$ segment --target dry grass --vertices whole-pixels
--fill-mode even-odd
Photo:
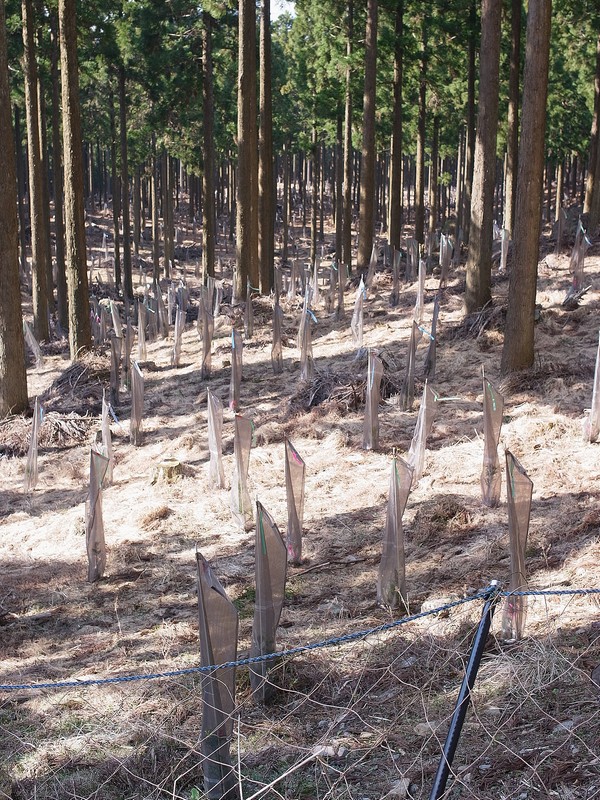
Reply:
[[[84,508],[89,446],[109,368],[108,354],[98,351],[66,370],[62,348],[48,349],[46,371],[30,371],[31,387],[44,398],[48,413],[41,431],[39,488],[27,499],[20,489],[31,421],[21,417],[0,425],[2,498],[0,625],[1,683],[172,670],[198,663],[195,546],[209,559],[240,611],[240,654],[250,648],[253,609],[254,535],[238,531],[231,521],[228,492],[207,488],[206,385],[199,378],[200,345],[193,325],[184,332],[181,369],[170,368],[171,341],[149,343],[143,447],[128,444],[127,395],[112,427],[116,462],[114,485],[104,491],[103,510],[108,552],[107,576],[95,586],[86,584]],[[415,286],[403,286],[399,308],[389,308],[389,274],[379,273],[365,313],[365,346],[378,350],[387,365],[380,416],[381,451],[362,451],[366,357],[356,357],[347,318],[336,323],[319,307],[314,332],[315,380],[300,387],[295,342],[300,306],[284,299],[284,375],[273,376],[270,365],[270,306],[267,300],[256,301],[256,335],[245,345],[241,405],[256,425],[250,464],[251,494],[258,496],[284,531],[283,440],[289,436],[307,464],[303,565],[290,568],[278,645],[285,648],[375,626],[390,618],[374,601],[392,451],[405,456],[414,430],[427,342],[418,345],[415,409],[401,413],[392,398],[402,384]],[[252,703],[247,671],[239,669],[234,754],[239,751],[245,798],[271,780],[280,780],[265,797],[380,800],[395,786],[407,786],[412,799],[427,799],[480,609],[478,602],[379,636],[281,661],[271,675],[278,688],[274,704],[263,708]],[[565,598],[530,602],[526,640],[510,646],[491,639],[457,756],[449,798],[548,798],[592,800],[600,796],[599,709],[590,674],[600,661],[597,602]],[[0,797],[190,800],[202,782],[198,745],[201,708],[199,680],[185,679],[3,696],[0,702]],[[501,448],[511,448],[533,478],[534,490],[527,565],[531,587],[597,586],[600,485],[596,446],[581,441],[581,420],[589,403],[600,316],[597,290],[589,292],[575,311],[561,309],[565,265],[560,261],[542,275],[536,368],[507,381]],[[479,483],[482,455],[481,366],[498,386],[506,281],[494,283],[495,305],[465,322],[461,317],[463,276],[459,270],[442,298],[436,384],[442,396],[427,453],[425,474],[409,498],[404,518],[410,610],[480,589],[492,577],[508,580],[506,504],[492,510],[481,507]],[[227,410],[230,321],[240,321],[240,309],[224,306],[213,354],[211,388],[224,402],[224,466],[228,481],[233,469],[233,415]],[[182,480],[151,483],[155,466],[169,456],[183,462]],[[438,279],[427,277],[424,327],[429,324]],[[597,282],[600,259],[590,250],[588,268]],[[196,246],[188,227],[184,246]],[[190,264],[186,280],[196,289]],[[348,313],[354,292],[345,293]]]

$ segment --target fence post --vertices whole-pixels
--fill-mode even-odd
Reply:
[[[485,593],[485,602],[476,634],[471,648],[471,652],[450,724],[449,730],[444,745],[443,751],[430,796],[430,800],[440,800],[444,794],[449,774],[464,722],[471,694],[480,664],[486,640],[488,635],[499,594],[498,581],[493,580]]]

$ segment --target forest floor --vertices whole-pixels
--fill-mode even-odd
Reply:
[[[194,666],[199,662],[196,548],[209,562],[240,613],[239,655],[249,651],[254,601],[254,533],[239,531],[229,509],[229,492],[208,487],[207,386],[228,405],[231,323],[242,329],[242,310],[225,304],[215,331],[210,382],[200,379],[201,346],[194,321],[185,327],[180,367],[171,367],[172,337],[148,343],[142,447],[129,444],[130,394],[122,391],[113,426],[114,483],[103,491],[103,514],[108,556],[105,578],[87,583],[85,513],[91,444],[99,429],[102,388],[108,386],[109,349],[101,345],[78,372],[71,371],[65,340],[44,345],[44,365],[28,368],[29,395],[40,397],[47,413],[40,432],[39,483],[29,496],[22,489],[32,419],[16,418],[0,426],[0,683],[4,685],[156,673]],[[534,483],[526,563],[530,589],[597,588],[600,553],[600,446],[584,441],[584,419],[590,406],[600,320],[600,244],[592,246],[585,261],[588,290],[574,311],[560,305],[568,289],[572,236],[563,254],[556,256],[547,234],[539,269],[535,368],[501,381],[499,370],[508,280],[495,272],[492,308],[466,321],[463,317],[464,264],[453,269],[441,301],[435,386],[441,397],[427,448],[425,474],[409,496],[404,521],[410,614],[475,594],[495,579],[506,585],[510,576],[505,479],[501,504],[494,509],[483,506],[479,481],[483,458],[482,369],[506,398],[499,448],[515,454]],[[254,421],[249,478],[251,490],[285,532],[284,440],[288,437],[306,462],[303,564],[290,567],[277,645],[286,649],[378,626],[392,619],[376,602],[376,584],[386,512],[391,456],[408,452],[416,421],[427,341],[418,344],[414,410],[402,412],[393,394],[380,405],[380,449],[362,450],[366,356],[357,353],[349,326],[356,288],[348,285],[342,321],[317,306],[313,337],[315,375],[310,392],[299,383],[299,352],[296,345],[302,298],[284,299],[284,374],[274,376],[270,365],[272,301],[256,298],[254,336],[244,343],[240,411]],[[303,653],[276,666],[272,679],[280,688],[272,705],[253,704],[246,668],[237,670],[237,717],[232,752],[244,798],[428,798],[482,603],[478,600],[357,641]],[[448,798],[600,798],[600,685],[589,676],[600,663],[600,607],[595,597],[559,596],[529,597],[525,639],[509,644],[498,638],[503,608],[498,609],[449,784]],[[202,798],[198,743],[201,715],[200,676],[189,676],[53,690],[0,691],[0,798]],[[402,384],[417,284],[402,284],[399,306],[390,307],[391,274],[381,260],[365,306],[364,345],[384,355],[387,381]],[[197,246],[190,227],[181,222],[182,240],[176,253],[194,308],[198,305]],[[233,470],[233,412],[224,411],[224,465],[228,482]],[[98,256],[109,217],[89,217],[89,244]],[[157,476],[158,464],[167,457],[181,461],[184,475],[171,483]],[[429,328],[439,277],[427,276],[424,327]],[[222,275],[229,280],[234,254],[222,235],[219,242]],[[103,283],[98,297],[112,295],[104,272]],[[300,239],[299,257],[305,260],[307,241]]]

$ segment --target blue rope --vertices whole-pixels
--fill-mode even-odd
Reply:
[[[120,676],[112,678],[102,678],[28,684],[0,684],[0,691],[34,690],[39,689],[54,689],[113,684],[174,677],[199,673],[209,673],[218,670],[260,663],[342,644],[364,638],[371,635],[391,630],[421,618],[447,611],[455,607],[487,597],[488,589],[482,592],[444,605],[432,610],[422,612],[383,624],[376,627],[343,635],[326,640],[273,653],[226,662],[216,665],[192,667],[162,672]]]
[[[487,599],[490,591],[489,587],[472,596],[447,603],[434,609],[421,612],[371,628],[278,652],[226,662],[217,665],[199,666],[161,672],[128,675],[109,678],[102,678],[28,684],[0,684],[0,691],[6,692],[72,688],[127,683],[176,677],[194,674],[210,673],[218,670],[250,665],[297,655],[316,650],[340,645],[394,629],[419,619],[438,614],[481,599]],[[578,596],[600,595],[600,589],[584,589],[506,591],[498,592],[497,597],[520,596]]]

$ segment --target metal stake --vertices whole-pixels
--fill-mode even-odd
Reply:
[[[482,657],[484,647],[489,632],[499,593],[498,581],[494,580],[490,584],[486,592],[486,598],[478,628],[473,642],[469,659],[457,700],[444,746],[443,751],[430,796],[430,800],[440,800],[445,792],[446,785],[464,722],[470,698]]]

